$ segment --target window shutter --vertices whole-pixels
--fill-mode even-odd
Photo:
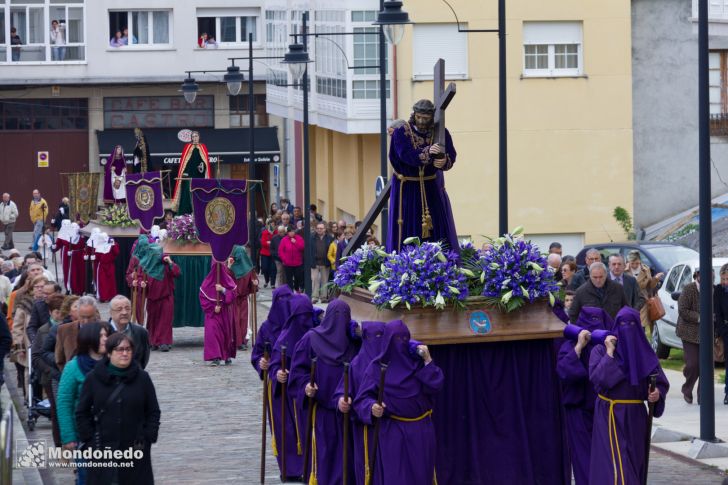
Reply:
[[[458,32],[456,24],[415,24],[413,39],[413,80],[428,80],[433,79],[433,68],[439,57],[445,60],[446,79],[465,79],[468,75],[467,34]],[[465,28],[466,24],[461,24]]]
[[[524,22],[523,27],[523,44],[582,44],[582,22]]]

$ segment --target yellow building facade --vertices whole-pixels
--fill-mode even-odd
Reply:
[[[623,0],[608,2],[591,0],[544,2],[536,0],[514,0],[507,2],[507,54],[509,227],[524,226],[528,236],[543,245],[555,239],[564,243],[564,252],[574,254],[585,243],[625,239],[625,235],[611,215],[618,205],[633,213],[632,106],[630,2]],[[478,244],[498,232],[498,36],[492,33],[458,33],[453,12],[441,0],[419,0],[403,2],[414,24],[406,27],[404,38],[390,57],[394,75],[390,118],[408,118],[415,101],[433,96],[432,65],[437,55],[444,58],[448,67],[447,82],[456,82],[457,94],[447,110],[447,121],[458,155],[455,167],[446,174],[446,185],[453,209],[458,235],[471,238]],[[379,171],[379,134],[347,134],[328,128],[311,126],[311,199],[327,219],[362,218],[374,201],[374,183]],[[497,2],[450,1],[464,29],[497,29]]]

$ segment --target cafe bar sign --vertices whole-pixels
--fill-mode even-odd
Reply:
[[[186,102],[182,96],[148,96],[126,97],[110,97],[104,98],[104,129],[163,128],[208,128],[214,126],[214,96],[197,96],[194,103],[190,104]]]

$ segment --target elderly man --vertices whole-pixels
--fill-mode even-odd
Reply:
[[[2,250],[6,250],[14,248],[13,237],[14,226],[18,216],[18,210],[16,204],[10,200],[10,193],[3,193],[2,198],[2,202],[0,202],[0,225],[2,225],[4,230],[5,238],[4,242],[1,248]]]
[[[589,280],[576,290],[574,300],[568,313],[571,321],[577,321],[579,315],[583,307],[595,307],[604,309],[610,317],[615,318],[620,309],[628,304],[623,287],[607,278],[607,268],[602,262],[595,262],[589,268]]]
[[[328,249],[334,238],[326,233],[326,226],[324,222],[320,222],[315,225],[315,233],[311,236],[308,249],[311,253],[311,261],[312,297],[312,302],[316,303],[318,298],[322,303],[328,301],[326,284],[327,285],[329,278],[329,274],[330,264],[328,260]]]
[[[150,348],[148,333],[146,329],[140,325],[131,322],[131,301],[126,297],[122,295],[117,295],[110,301],[110,309],[111,317],[109,322],[115,332],[119,332],[131,337],[134,343],[134,349],[133,356],[142,368],[145,368],[149,360]]]
[[[75,356],[77,345],[77,338],[80,325],[100,320],[96,299],[91,296],[84,296],[78,299],[78,321],[71,322],[57,326],[55,353],[55,358],[59,371],[62,371],[65,364]]]
[[[624,257],[620,254],[613,254],[609,256],[609,278],[613,281],[619,283],[623,286],[626,298],[630,306],[639,311],[645,302],[640,290],[636,278],[625,272],[626,267]]]
[[[556,281],[560,281],[562,277],[561,272],[561,266],[562,260],[561,256],[557,253],[550,253],[547,258],[548,269],[554,274],[554,278]]]
[[[9,259],[2,262],[0,266],[0,270],[5,277],[11,282],[19,275],[19,271],[15,267],[14,262],[10,259]]]
[[[586,282],[589,278],[590,267],[593,263],[598,262],[602,262],[601,254],[597,249],[591,248],[586,252],[585,259],[585,266],[576,274],[580,275]]]

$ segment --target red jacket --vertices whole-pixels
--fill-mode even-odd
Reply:
[[[262,230],[261,241],[260,239],[261,244],[260,255],[265,256],[271,256],[270,248],[270,244],[273,234],[267,229]]]
[[[304,261],[304,239],[299,235],[295,235],[295,242],[292,241],[291,238],[286,235],[281,241],[279,248],[279,256],[283,265],[285,266],[294,267],[303,265]]]

